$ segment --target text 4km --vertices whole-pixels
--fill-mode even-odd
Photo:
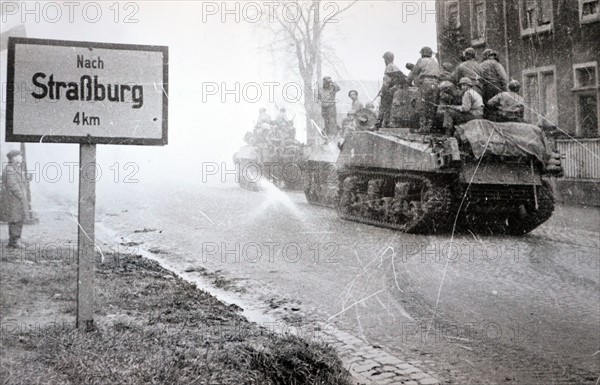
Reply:
[[[88,116],[83,112],[77,112],[72,122],[78,125],[96,126],[100,125],[100,117],[94,116]]]

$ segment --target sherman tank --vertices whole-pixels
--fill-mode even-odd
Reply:
[[[238,173],[237,177],[240,187],[249,190],[258,190],[260,182],[265,180],[282,189],[289,190],[301,190],[303,185],[301,167],[304,162],[304,145],[295,139],[295,131],[292,125],[283,126],[275,124],[264,123],[256,126],[253,132],[247,132],[244,139],[245,144],[234,154],[233,158]]]
[[[492,233],[523,234],[530,232],[551,217],[554,207],[553,193],[542,177],[548,174],[558,175],[562,172],[559,155],[552,152],[542,130],[536,126],[523,123],[498,123],[485,120],[475,120],[456,127],[454,136],[415,134],[404,128],[388,128],[377,131],[355,131],[346,137],[336,164],[339,185],[337,211],[341,218],[411,233],[431,233],[453,229]]]
[[[426,135],[411,133],[409,128],[387,128],[378,130],[356,130],[346,135],[335,163],[331,163],[331,151],[321,158],[311,157],[314,167],[308,170],[306,179],[312,179],[304,188],[309,203],[336,207],[339,216],[344,219],[411,233],[425,233],[446,232],[452,230],[521,235],[530,232],[550,218],[554,208],[553,194],[543,175],[559,176],[562,172],[559,155],[553,151],[542,130],[536,126],[523,123],[498,123],[485,120],[476,120],[456,127],[456,134],[451,137],[444,135]]]
[[[331,157],[311,156],[307,161],[319,163],[319,167],[309,169],[305,178],[305,191],[308,202],[335,207],[339,216],[344,219],[411,233],[431,233],[454,230],[490,233],[526,234],[549,219],[554,209],[554,201],[551,189],[542,176],[550,175],[559,176],[562,172],[560,157],[538,126],[518,122],[498,123],[483,119],[456,126],[451,136],[441,129],[442,121],[435,121],[431,134],[416,133],[422,122],[417,110],[418,89],[409,85],[406,81],[400,81],[393,98],[390,117],[393,128],[376,128],[371,116],[361,110],[357,115],[354,129],[347,129],[339,145],[340,151],[334,164]],[[458,104],[453,90],[447,90],[449,94],[440,96],[445,103]]]

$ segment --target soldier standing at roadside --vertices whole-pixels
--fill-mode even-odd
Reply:
[[[332,138],[336,135],[338,130],[337,123],[336,94],[340,91],[340,87],[335,83],[333,82],[331,77],[327,76],[323,78],[323,84],[318,93],[318,102],[320,100],[322,116],[324,120],[324,130],[327,137]]]
[[[438,92],[437,88],[439,81],[440,70],[438,62],[433,57],[433,50],[429,47],[423,47],[420,52],[422,57],[418,60],[408,77],[408,81],[419,80],[414,83],[419,85],[419,96],[417,102],[417,111],[420,117],[420,124],[419,133],[429,133],[432,129],[437,110],[438,98]]]
[[[29,218],[29,205],[27,197],[27,190],[26,179],[22,169],[22,155],[20,151],[13,150],[7,154],[8,162],[3,170],[2,179],[2,191],[0,191],[0,221],[8,222],[9,232],[9,242],[7,247],[12,248],[18,248],[24,222]]]

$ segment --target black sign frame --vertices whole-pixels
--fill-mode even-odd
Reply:
[[[56,40],[18,37],[9,37],[8,43],[7,82],[6,125],[6,142],[64,143],[95,144],[130,145],[163,146],[168,144],[168,46],[120,44],[112,43],[78,41]],[[15,100],[15,86],[14,82],[15,70],[15,49],[17,44],[41,45],[52,46],[108,49],[117,50],[159,52],[163,53],[162,116],[162,138],[140,138],[85,136],[55,135],[23,135],[14,133],[14,118],[13,111]]]

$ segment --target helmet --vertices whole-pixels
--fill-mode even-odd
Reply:
[[[439,84],[438,88],[440,92],[451,89],[453,87],[453,83],[449,81],[443,81]]]
[[[451,63],[445,62],[442,64],[442,68],[447,71],[450,72],[453,70],[453,67]]]
[[[473,83],[471,79],[467,77],[463,77],[459,82],[459,85],[463,85],[464,84],[468,85],[472,87],[473,85]]]
[[[465,50],[463,54],[464,56],[467,60],[471,59],[473,59],[476,57],[476,53],[474,49],[472,47],[470,47],[466,49]]]
[[[393,61],[394,59],[394,55],[393,53],[388,51],[384,53],[383,58],[388,60]]]
[[[482,56],[484,60],[488,59],[488,57],[492,54],[493,54],[494,51],[493,50],[488,48],[489,49],[484,50],[483,54],[482,55]]]
[[[433,55],[433,50],[429,47],[425,46],[427,47],[423,47],[420,52],[423,57],[432,57]]]
[[[374,127],[377,121],[377,117],[375,113],[368,108],[364,108],[356,111],[356,118],[357,128],[362,129],[370,129]]]
[[[521,89],[521,85],[519,81],[512,79],[514,80],[511,80],[508,86],[509,90],[513,92],[517,92]]]
[[[412,63],[406,63],[405,68],[411,71],[414,69],[415,65]]]
[[[12,150],[6,154],[7,158],[11,159],[17,156],[22,155],[22,153],[20,151],[16,150]]]
[[[348,94],[348,97],[350,97],[352,93],[355,93],[358,97],[358,92],[355,90],[350,90]]]

